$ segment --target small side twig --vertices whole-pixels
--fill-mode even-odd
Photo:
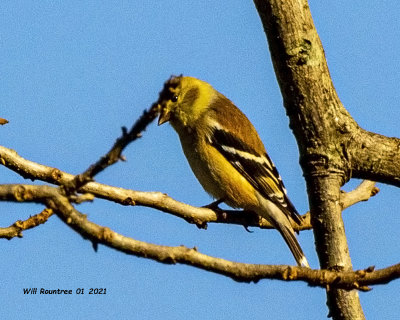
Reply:
[[[53,213],[53,209],[47,208],[40,213],[30,217],[23,221],[19,220],[10,226],[5,228],[0,228],[0,238],[4,238],[9,240],[15,237],[23,237],[22,231],[30,229],[45,223]]]
[[[363,180],[354,190],[347,192],[342,191],[341,197],[340,199],[341,205],[343,210],[359,202],[368,200],[379,192],[379,188],[375,186],[376,182],[368,180]]]

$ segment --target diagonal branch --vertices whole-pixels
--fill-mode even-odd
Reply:
[[[116,141],[110,150],[95,163],[90,166],[86,171],[76,176],[65,185],[68,192],[70,194],[74,192],[87,183],[93,180],[94,176],[113,164],[122,159],[123,161],[122,152],[128,144],[141,137],[141,134],[152,121],[156,118],[159,111],[157,103],[154,103],[149,109],[144,111],[141,117],[137,120],[129,131],[129,133],[125,127],[122,128],[122,134]]]
[[[26,230],[31,229],[45,223],[53,213],[52,209],[45,208],[41,213],[31,216],[27,219],[23,221],[19,220],[14,223],[8,227],[4,228],[0,228],[0,238],[4,238],[9,240],[15,237],[23,238],[22,231]],[[75,203],[79,204],[83,202],[89,201],[93,201],[94,197],[92,194],[85,193],[87,194],[74,195],[69,197],[69,200]]]
[[[37,202],[44,204],[54,210],[63,221],[86,239],[90,239],[93,243],[100,243],[125,253],[154,260],[165,264],[185,264],[229,277],[240,282],[256,282],[262,279],[274,279],[288,281],[303,281],[312,286],[329,287],[336,287],[348,290],[353,289],[368,291],[368,285],[384,284],[400,277],[400,264],[374,271],[373,266],[364,270],[339,272],[327,270],[314,270],[307,268],[294,266],[249,264],[235,262],[202,254],[195,248],[191,249],[183,246],[174,247],[157,245],[136,240],[122,235],[89,221],[85,215],[76,210],[58,188],[47,186],[25,185],[0,185],[0,200]]]

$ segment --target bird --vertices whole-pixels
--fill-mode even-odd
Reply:
[[[268,155],[264,146],[255,128],[246,116],[226,97],[215,89],[208,83],[193,77],[180,75],[171,77],[165,82],[157,103],[159,113],[158,126],[168,122],[178,134],[183,151],[193,172],[205,191],[220,202],[224,202],[232,208],[240,208],[251,211],[264,218],[280,233],[294,256],[298,266],[310,267],[296,236],[290,220],[301,225],[302,218],[288,197],[287,192],[278,171]]]

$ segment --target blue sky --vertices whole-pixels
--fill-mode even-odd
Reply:
[[[172,74],[185,74],[206,80],[243,110],[258,130],[287,187],[290,197],[300,212],[309,210],[304,181],[298,162],[298,150],[288,124],[260,20],[251,1],[39,1],[1,1],[0,6],[0,88],[0,116],[9,120],[9,124],[0,128],[1,144],[15,150],[25,158],[75,174],[79,173],[109,149],[123,126],[130,126],[140,114],[156,100],[164,81]],[[129,256],[101,246],[96,254],[90,244],[54,216],[46,224],[24,233],[24,238],[0,241],[2,282],[0,286],[0,311],[10,319],[23,318],[103,318],[172,319],[321,319],[327,315],[324,290],[303,284],[263,280],[256,284],[241,284],[227,278],[186,266],[167,266],[146,259]],[[344,105],[363,128],[386,135],[399,137],[398,112],[400,74],[398,1],[350,1],[322,2],[312,0],[310,5],[315,23],[324,46],[334,84]],[[196,246],[203,253],[236,261],[253,263],[292,264],[293,258],[277,232],[254,229],[249,234],[240,226],[211,225],[205,231],[167,214],[142,207],[123,207],[100,200],[78,207],[90,220],[136,239],[158,244]],[[184,158],[176,135],[168,125],[158,127],[152,123],[141,140],[128,147],[124,153],[129,161],[117,164],[96,177],[99,182],[136,190],[165,192],[176,199],[195,205],[207,205],[211,200],[198,184]],[[368,202],[358,204],[343,213],[353,265],[357,269],[375,265],[379,268],[399,263],[399,240],[398,189],[380,184],[381,193]],[[361,293],[361,301],[367,318],[397,319],[400,308],[400,281],[378,286],[368,293]],[[30,287],[53,289],[108,288],[104,296],[25,296],[22,289]],[[2,203],[1,226],[6,226],[43,210],[40,205]],[[300,242],[312,267],[318,267],[312,231],[305,231],[300,234]],[[0,166],[1,183],[32,183]],[[360,181],[352,181],[344,187],[348,191]]]

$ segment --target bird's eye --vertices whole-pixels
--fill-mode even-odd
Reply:
[[[171,99],[172,102],[176,102],[178,100],[178,96],[177,95],[173,95]]]

